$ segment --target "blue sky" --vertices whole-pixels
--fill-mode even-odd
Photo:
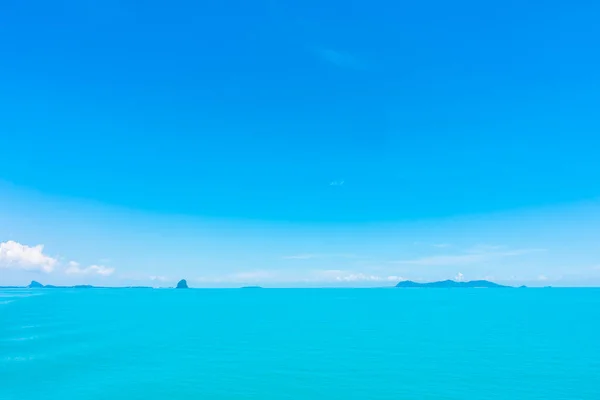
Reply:
[[[380,286],[399,279],[492,278],[499,281],[561,285],[600,284],[599,217],[600,139],[600,55],[598,51],[600,3],[589,1],[561,2],[399,2],[282,1],[164,2],[102,1],[20,2],[8,0],[0,5],[0,238],[0,284],[19,283],[33,278],[50,283],[169,284],[184,276],[196,286],[274,285],[279,286]]]

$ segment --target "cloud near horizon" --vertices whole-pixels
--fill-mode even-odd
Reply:
[[[92,265],[85,268],[81,268],[77,263],[70,262],[74,263],[68,267],[64,272],[68,275],[92,275],[109,276],[113,274],[116,268],[107,267],[102,265]]]
[[[10,240],[5,242],[0,242],[0,268],[15,268],[30,271],[38,271],[48,273],[52,272],[58,263],[58,259],[44,254],[44,245],[41,244],[33,246],[24,245],[14,241]]]
[[[406,279],[396,275],[383,275],[357,271],[339,270],[321,270],[312,272],[312,279],[317,282],[322,282],[324,283],[329,282],[366,283],[370,282],[372,283],[379,282],[392,282],[396,283]]]
[[[61,267],[59,259],[45,254],[43,244],[32,246],[25,245],[15,241],[10,240],[5,242],[0,242],[0,268],[11,268],[25,271],[50,273],[60,271],[64,272],[67,275],[93,275],[108,276],[114,274],[115,268],[98,265],[91,265],[82,269],[77,261],[69,261],[66,267]]]
[[[288,272],[269,270],[256,270],[254,271],[245,271],[226,274],[215,276],[206,276],[193,279],[189,281],[207,284],[218,284],[222,285],[231,284],[296,284],[300,283],[307,284],[321,284],[358,283],[391,282],[395,283],[404,279],[403,277],[395,275],[378,275],[365,272],[345,270],[315,270]]]
[[[353,282],[399,282],[406,279],[402,277],[393,275],[389,276],[368,275],[361,273],[356,274],[352,274],[339,276],[335,277],[337,281]]]

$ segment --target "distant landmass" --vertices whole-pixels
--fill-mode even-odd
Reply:
[[[63,286],[51,285],[45,285],[39,282],[34,280],[29,285],[25,286],[0,286],[0,288],[4,288],[6,289],[10,288],[15,289],[120,289],[153,289],[153,287],[147,286],[133,286],[111,287],[102,286],[84,285]],[[177,289],[188,288],[185,278],[177,283]]]
[[[434,282],[421,283],[407,280],[399,282],[395,287],[398,288],[506,288],[511,287],[502,285],[486,280],[478,280],[465,282],[449,280]],[[10,288],[23,289],[27,288],[34,289],[52,289],[65,288],[80,289],[103,288],[109,288],[113,289],[117,287],[109,287],[86,285],[63,286],[45,285],[36,281],[32,281],[28,286],[0,286],[0,288]],[[182,279],[177,284],[176,289],[188,289],[189,287],[186,280]],[[152,289],[152,287],[146,286],[127,286],[119,288],[129,288]],[[262,286],[244,286],[240,289],[262,289]],[[525,288],[525,286],[520,286],[521,288]]]
[[[177,283],[176,289],[188,289],[187,281],[184,278]]]
[[[0,288],[8,288],[23,289],[27,288],[34,289],[63,289],[67,288],[76,289],[81,289],[102,288],[109,288],[113,289],[118,287],[109,287],[86,285],[60,286],[52,285],[44,285],[39,282],[35,281],[31,281],[30,285],[24,286],[0,286]],[[143,286],[127,286],[119,288],[139,288],[150,289],[153,287]]]
[[[36,281],[32,281],[27,287],[28,288],[44,288],[48,289],[55,288],[81,288],[85,289],[90,288],[94,288],[94,286],[90,285],[83,285],[65,286],[45,285],[42,284]]]
[[[481,280],[469,281],[465,282],[449,280],[435,282],[421,283],[410,281],[403,281],[399,282],[396,286],[398,288],[505,288],[509,287],[485,280]]]

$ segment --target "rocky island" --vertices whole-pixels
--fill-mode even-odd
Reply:
[[[188,289],[187,281],[184,278],[177,283],[176,289]]]

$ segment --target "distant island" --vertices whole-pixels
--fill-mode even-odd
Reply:
[[[507,288],[509,287],[485,280],[480,280],[461,282],[462,281],[444,280],[446,281],[441,281],[424,283],[420,283],[412,281],[402,281],[398,283],[395,287],[400,288]]]
[[[27,287],[28,288],[44,288],[48,289],[55,288],[84,288],[82,289],[94,288],[94,286],[90,285],[83,285],[65,286],[45,285],[42,284],[36,281],[32,281]]]
[[[147,286],[132,286],[110,287],[103,286],[83,285],[64,286],[50,285],[45,285],[37,281],[33,280],[29,285],[25,286],[0,286],[0,288],[5,289],[153,289],[153,287]],[[185,279],[183,279],[177,283],[177,289],[185,289],[189,288]]]
[[[176,289],[188,289],[187,281],[184,278],[177,283]]]
[[[136,286],[114,287],[108,287],[88,285],[78,285],[66,286],[48,285],[44,285],[39,282],[35,281],[31,281],[30,285],[24,286],[0,286],[0,288],[30,289],[93,289],[91,288],[100,289],[104,289],[125,288],[148,289],[152,289],[152,287],[146,286]]]
[[[396,288],[508,288],[513,287],[498,284],[487,280],[478,280],[462,282],[462,281],[447,280],[434,282],[429,282],[423,283],[406,280],[402,281],[395,285]],[[152,287],[146,286],[134,286],[112,287],[85,285],[64,286],[46,285],[36,281],[32,281],[28,286],[0,286],[0,288],[31,289],[117,289],[117,288],[153,289]],[[182,279],[176,285],[175,289],[189,289],[186,279]],[[245,286],[239,288],[241,289],[264,289],[260,286]],[[519,288],[526,288],[524,285]]]

